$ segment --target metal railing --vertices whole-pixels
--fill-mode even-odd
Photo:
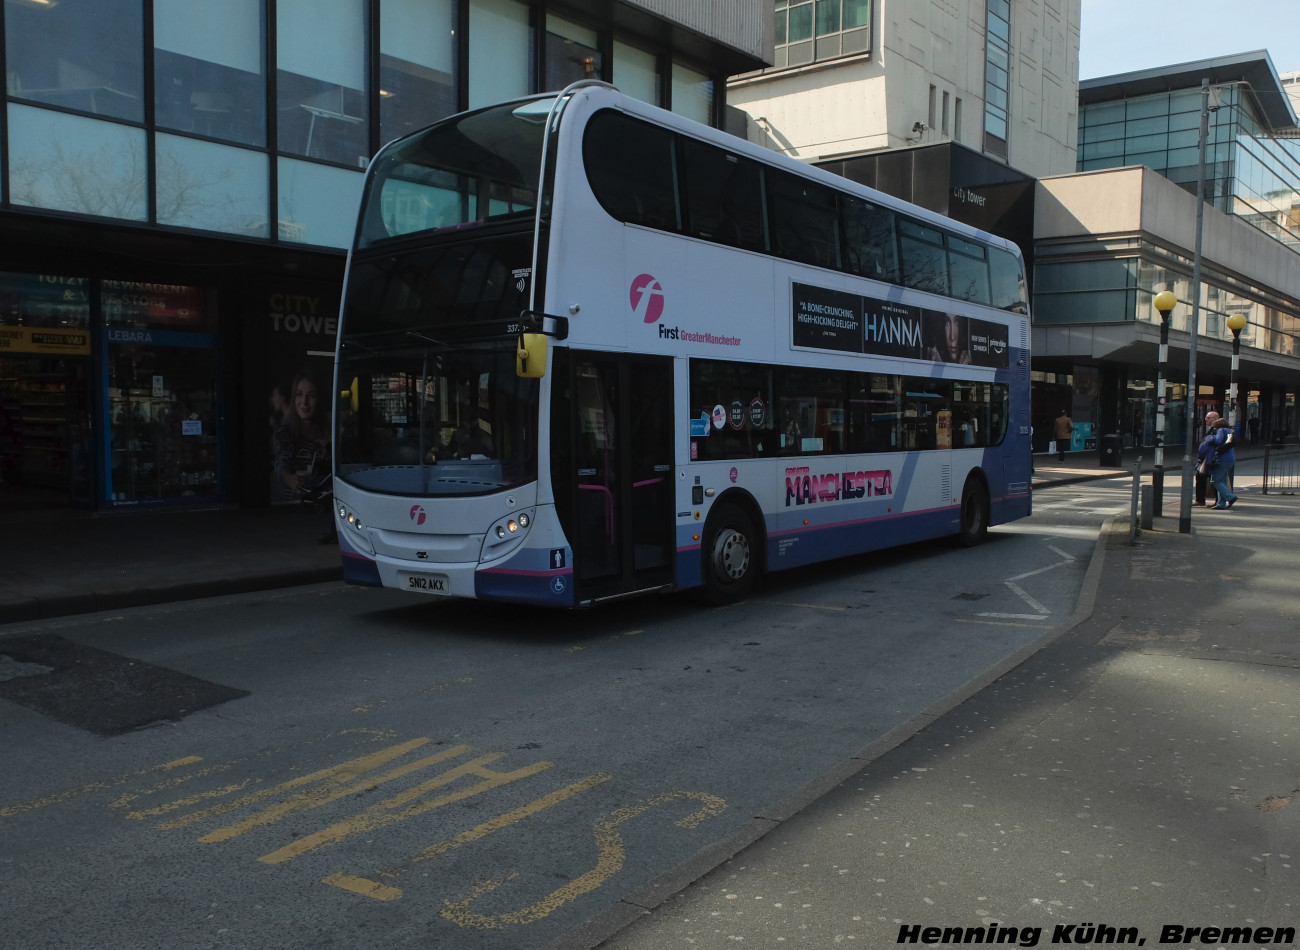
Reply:
[[[1268,446],[1265,451],[1262,489],[1263,495],[1268,493],[1295,494],[1300,492],[1300,446],[1287,445],[1285,446]]]

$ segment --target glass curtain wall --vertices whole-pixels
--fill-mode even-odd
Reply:
[[[1260,122],[1244,85],[1232,83],[1218,86],[1219,106],[1210,113],[1206,152],[1206,196],[1223,213],[1237,215],[1281,242],[1300,246],[1300,139],[1271,137]],[[1145,165],[1190,191],[1194,191],[1198,170],[1198,147],[1201,95],[1199,88],[1085,106],[1080,111],[1078,170]]]
[[[533,17],[533,8],[513,0],[470,0],[469,19],[469,107],[477,108],[533,93],[536,68]]]
[[[595,26],[549,14],[539,38],[541,5],[513,0],[276,0],[230,0],[208,5],[179,0],[5,0],[3,25],[6,65],[7,145],[0,174],[5,200],[14,206],[290,243],[342,248],[350,242],[362,175],[375,146],[425,126],[466,106],[475,108],[537,91],[538,82],[558,88],[578,78],[610,76],[631,95],[710,123],[718,94],[711,75],[627,34],[613,42]],[[839,0],[817,21],[848,33],[870,22],[868,0]],[[145,47],[147,22],[153,47]],[[539,53],[547,66],[539,77]]]
[[[458,103],[456,26],[457,8],[456,0],[383,0],[380,9],[380,139],[386,142],[410,133],[456,112]]]

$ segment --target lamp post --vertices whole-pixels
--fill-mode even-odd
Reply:
[[[1192,454],[1195,449],[1191,435],[1195,430],[1196,399],[1198,392],[1196,377],[1196,363],[1200,308],[1206,155],[1211,93],[1209,79],[1204,78],[1201,85],[1201,109],[1198,137],[1198,170],[1197,174],[1195,244],[1191,292],[1192,312],[1189,324],[1188,374],[1185,433],[1185,448],[1181,469],[1179,533],[1189,534],[1191,530],[1191,514],[1194,480]]]
[[[1228,421],[1235,437],[1238,417],[1237,378],[1239,366],[1240,340],[1240,334],[1248,322],[1245,314],[1237,313],[1228,317],[1225,322],[1233,335],[1233,343],[1230,368],[1230,381],[1228,401]]]
[[[1155,452],[1152,482],[1152,515],[1158,517],[1162,515],[1164,472],[1163,467],[1164,440],[1166,425],[1167,405],[1165,375],[1168,357],[1168,340],[1170,315],[1177,301],[1173,292],[1165,290],[1154,296],[1153,304],[1161,318],[1156,397],[1156,414]]]

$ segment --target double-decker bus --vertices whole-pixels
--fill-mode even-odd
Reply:
[[[346,580],[429,594],[574,608],[644,592],[695,589],[713,604],[743,599],[765,572],[951,534],[978,544],[989,526],[1027,516],[1031,508],[1029,321],[1022,259],[1013,244],[621,94],[608,84],[583,81],[565,90],[459,114],[386,146],[370,164],[347,272],[336,355],[334,493]]]

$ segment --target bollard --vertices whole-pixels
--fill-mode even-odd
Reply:
[[[1129,541],[1133,541],[1139,532],[1138,522],[1139,518],[1138,510],[1141,478],[1141,456],[1139,453],[1134,463],[1131,500]]]
[[[1141,529],[1149,530],[1153,529],[1154,507],[1154,485],[1143,485],[1141,488]]]

